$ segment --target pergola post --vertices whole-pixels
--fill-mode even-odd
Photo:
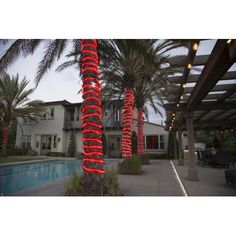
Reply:
[[[176,131],[173,131],[173,138],[174,152],[174,159],[178,160],[176,159],[178,159],[177,146],[176,133]]]
[[[184,164],[183,157],[182,142],[182,131],[179,127],[178,132],[178,159],[179,157],[178,161],[178,165],[180,166],[183,166]]]
[[[186,123],[187,129],[188,141],[189,159],[188,177],[188,179],[192,181],[196,181],[199,180],[198,175],[198,171],[196,165],[195,154],[194,143],[193,126],[193,112],[187,112],[186,115]]]

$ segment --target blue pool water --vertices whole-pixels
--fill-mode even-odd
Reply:
[[[46,183],[52,180],[60,179],[64,177],[72,175],[75,172],[81,172],[82,170],[81,165],[81,161],[71,161],[54,160],[50,161],[43,161],[34,163],[10,165],[6,166],[0,166],[0,195],[4,196],[5,195],[9,195],[15,192],[29,188],[38,185]]]

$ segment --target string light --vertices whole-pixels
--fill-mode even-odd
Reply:
[[[179,103],[178,102],[177,107],[179,107]]]
[[[230,39],[228,39],[227,42],[227,44],[230,44],[232,40]]]
[[[88,40],[80,40],[82,52],[81,62],[82,82],[83,80],[82,92],[83,100],[82,114],[83,152],[83,160],[82,167],[85,173],[92,173],[105,174],[104,163],[102,149],[103,149],[102,142],[102,127],[101,123],[102,115],[100,95],[100,83],[98,79],[99,74],[98,67],[97,42],[97,40]]]
[[[191,69],[192,68],[192,64],[189,63],[187,66],[188,69]]]
[[[185,88],[186,87],[186,83],[185,85],[184,83],[182,87]]]
[[[185,97],[181,96],[181,100],[183,100],[183,98]]]
[[[194,43],[193,48],[194,51],[198,51],[197,50],[199,46],[197,43]]]

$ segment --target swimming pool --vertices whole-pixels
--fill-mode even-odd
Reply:
[[[32,163],[17,164],[13,165],[4,166],[0,166],[0,196],[9,195],[18,191],[26,189],[35,186],[47,183],[50,181],[63,178],[64,177],[72,175],[75,172],[82,172],[81,161],[57,160],[51,160],[49,161],[44,161]]]

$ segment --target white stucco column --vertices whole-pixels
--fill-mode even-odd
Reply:
[[[196,164],[195,154],[194,143],[193,126],[193,112],[188,112],[186,115],[186,119],[187,133],[188,141],[189,159],[188,177],[188,179],[192,181],[196,181],[199,180],[198,175],[198,170]]]
[[[184,164],[183,157],[182,142],[182,131],[179,127],[178,132],[178,155],[179,153],[178,158],[179,158],[178,160],[178,164],[179,166],[183,166]]]

